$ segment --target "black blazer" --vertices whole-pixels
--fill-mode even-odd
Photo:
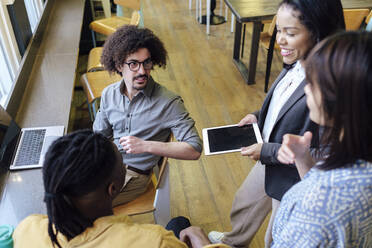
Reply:
[[[263,144],[260,156],[261,163],[265,165],[265,190],[268,195],[275,199],[280,200],[286,191],[301,179],[295,165],[289,165],[281,164],[276,157],[282,141],[283,135],[290,133],[291,134],[302,135],[307,131],[311,131],[313,135],[312,143],[311,147],[317,147],[319,143],[318,125],[311,121],[309,117],[309,110],[306,104],[306,97],[304,91],[306,81],[304,80],[298,87],[283,106],[279,113],[267,143]],[[283,70],[273,84],[268,93],[265,99],[262,107],[260,111],[254,113],[258,120],[258,125],[261,131],[262,132],[270,102],[275,88],[288,71],[287,69],[283,69]]]

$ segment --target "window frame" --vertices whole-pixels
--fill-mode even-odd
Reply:
[[[49,1],[35,0],[20,0],[25,2],[25,8],[26,6],[26,1],[32,1],[27,3],[33,6],[34,16],[38,20],[34,20],[34,24],[31,28],[32,33],[32,37],[27,47],[26,52],[23,56],[20,53],[8,11],[7,5],[14,4],[15,0],[0,0],[0,40],[5,58],[12,81],[8,85],[4,84],[1,88],[6,89],[7,96],[0,100],[1,104],[4,108],[8,108],[8,104],[14,105],[14,102],[19,102],[13,97],[19,98],[20,87],[23,88],[27,85],[24,81],[24,77],[20,75],[24,69],[24,64],[34,61],[26,58],[30,55],[34,57],[28,52],[39,27],[41,20],[43,17],[44,11]],[[28,21],[31,24],[30,16],[26,7]]]
[[[4,51],[7,61],[9,65],[10,73],[14,81],[16,75],[19,69],[20,63],[22,58],[21,57],[13,30],[8,12],[5,5],[15,1],[5,1],[3,0],[0,5],[0,38],[2,42]]]

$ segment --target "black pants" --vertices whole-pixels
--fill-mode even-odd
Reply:
[[[168,230],[173,231],[176,237],[179,239],[179,235],[182,230],[186,228],[191,226],[190,220],[185,217],[181,216],[179,216],[170,220],[165,228]]]

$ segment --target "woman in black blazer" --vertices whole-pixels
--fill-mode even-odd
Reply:
[[[281,55],[286,66],[275,81],[268,93],[260,110],[251,114],[246,115],[238,124],[242,125],[257,122],[263,137],[264,143],[242,148],[242,156],[248,156],[257,162],[235,195],[230,217],[232,226],[232,232],[223,233],[212,231],[208,236],[212,243],[222,242],[233,247],[246,247],[250,242],[268,214],[272,209],[272,215],[265,235],[265,244],[267,248],[272,241],[271,232],[272,223],[281,199],[285,192],[300,179],[295,165],[288,165],[280,163],[277,159],[277,154],[281,144],[283,135],[288,133],[302,135],[307,131],[318,134],[318,126],[310,120],[304,91],[304,87],[306,83],[305,74],[303,67],[306,56],[317,43],[329,35],[345,29],[341,0],[283,0],[279,6],[276,23],[277,33],[276,40],[281,49]],[[314,135],[312,143],[313,148],[318,146],[318,136]]]

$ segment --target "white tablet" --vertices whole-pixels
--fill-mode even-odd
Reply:
[[[261,136],[257,123],[253,123],[240,127],[236,125],[230,125],[217,127],[207,128],[202,129],[203,136],[204,150],[205,155],[212,155],[233,152],[240,152],[242,147],[249,146],[256,143],[263,143]]]

